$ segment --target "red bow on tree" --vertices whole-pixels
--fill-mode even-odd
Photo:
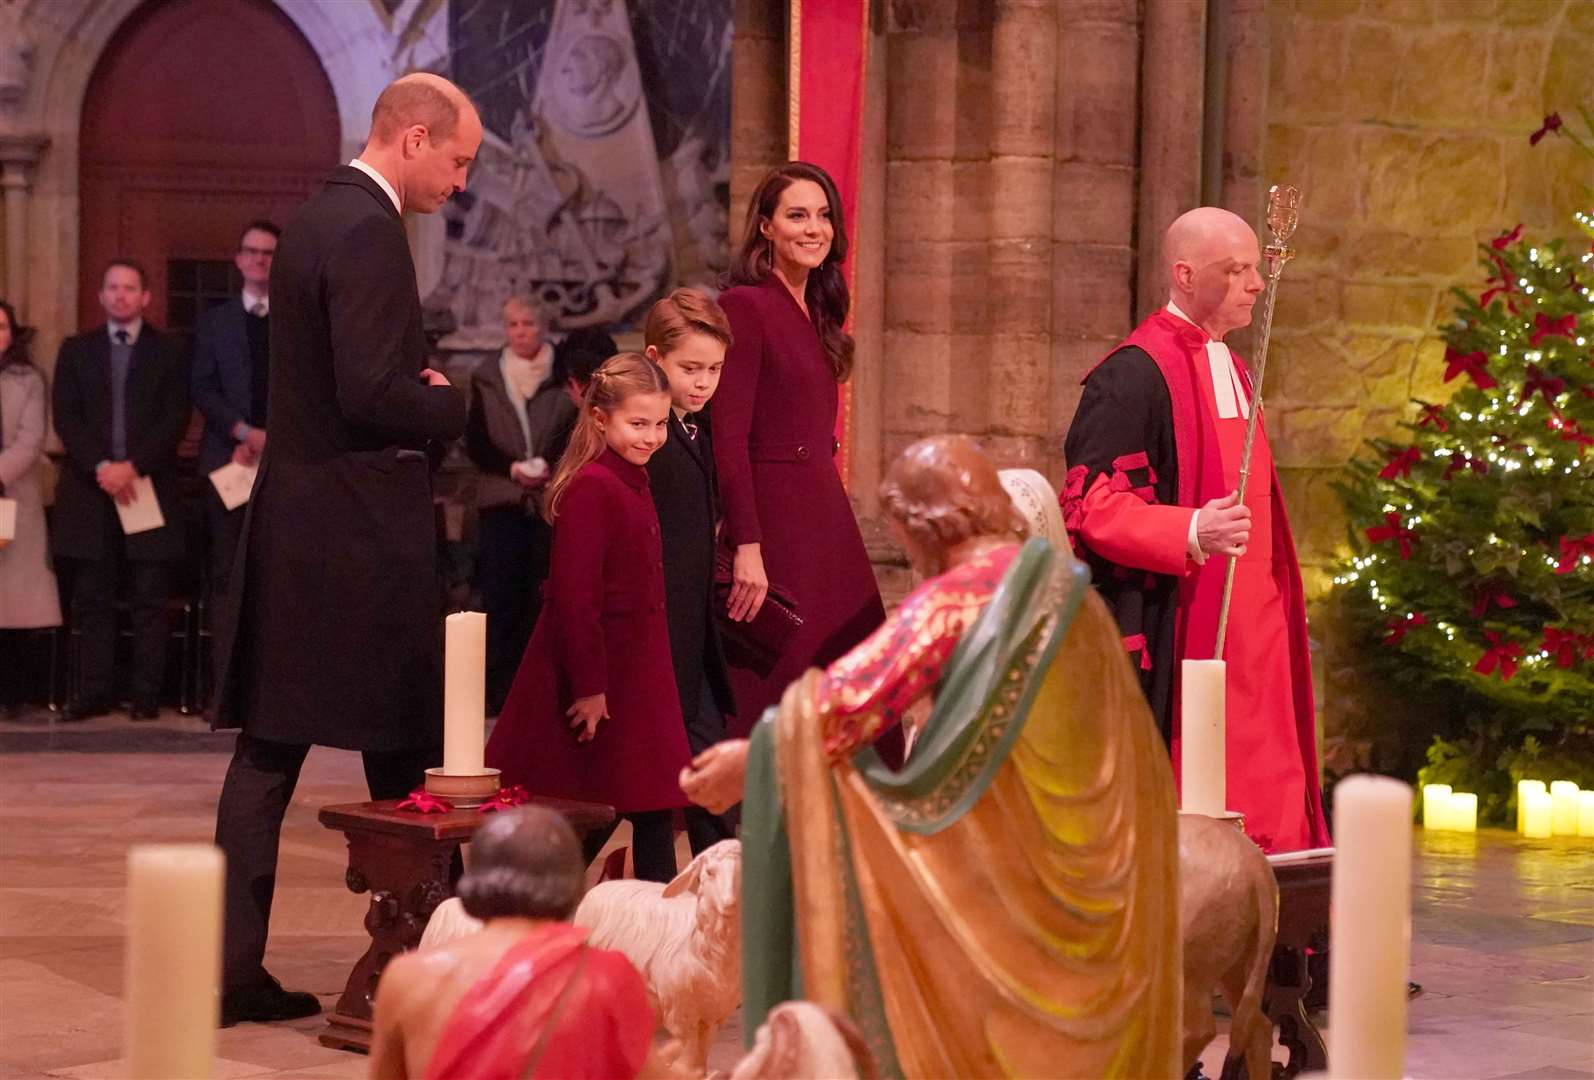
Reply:
[[[1502,258],[1496,255],[1490,257],[1498,273],[1487,278],[1485,284],[1489,287],[1480,295],[1479,304],[1481,308],[1487,309],[1492,299],[1498,295],[1507,295],[1507,308],[1512,314],[1516,314],[1518,309],[1514,301],[1508,297],[1517,291],[1515,280]]]
[[[1574,420],[1569,420],[1557,415],[1550,418],[1547,426],[1559,431],[1561,440],[1577,444],[1580,459],[1585,449],[1594,445],[1594,438],[1584,433],[1578,423]]]
[[[1434,426],[1439,432],[1444,433],[1449,431],[1449,425],[1443,415],[1445,406],[1438,404],[1425,404],[1422,409],[1418,427]]]
[[[1556,656],[1557,667],[1565,669],[1573,666],[1579,648],[1587,648],[1587,643],[1583,636],[1564,628],[1545,627],[1541,649]]]
[[[1521,648],[1518,642],[1503,642],[1498,632],[1484,630],[1484,635],[1491,647],[1486,650],[1474,666],[1474,670],[1478,673],[1487,676],[1493,674],[1498,668],[1504,681],[1509,681],[1517,671]]]
[[[1391,461],[1378,473],[1381,479],[1389,480],[1401,476],[1409,479],[1413,465],[1421,461],[1422,454],[1417,446],[1411,446],[1404,450],[1392,449],[1386,451]]]
[[[1482,618],[1486,613],[1491,603],[1502,609],[1508,609],[1516,607],[1517,603],[1503,588],[1496,586],[1482,586],[1475,593],[1475,599],[1471,612],[1472,618]]]
[[[412,811],[424,814],[441,813],[447,813],[454,809],[453,805],[446,800],[436,797],[429,793],[423,788],[416,788],[407,797],[396,804],[395,809]]]
[[[1414,530],[1405,527],[1399,513],[1389,511],[1385,516],[1386,525],[1366,528],[1366,534],[1370,542],[1379,543],[1392,539],[1398,540],[1401,560],[1410,559],[1412,548],[1419,538]]]
[[[1565,379],[1546,375],[1537,365],[1529,363],[1526,367],[1526,377],[1520,401],[1525,404],[1536,393],[1541,393],[1548,407],[1555,408],[1555,398],[1566,389]]]
[[[1570,340],[1575,338],[1577,321],[1575,313],[1569,313],[1558,319],[1551,320],[1542,312],[1536,312],[1534,321],[1535,329],[1530,338],[1530,346],[1538,347],[1544,337],[1552,335],[1561,336]]]
[[[522,785],[513,785],[508,787],[501,787],[493,798],[484,803],[478,808],[478,812],[483,813],[495,812],[513,808],[524,804],[530,801],[530,795]]]
[[[1498,236],[1491,241],[1492,247],[1496,250],[1502,250],[1519,240],[1523,230],[1523,225],[1519,223],[1515,228]]]
[[[1557,575],[1564,575],[1575,570],[1580,559],[1585,556],[1594,557],[1594,532],[1581,537],[1564,537],[1559,540],[1561,558],[1556,569]]]
[[[1487,371],[1487,355],[1481,350],[1466,354],[1461,353],[1453,347],[1447,347],[1445,358],[1447,364],[1444,381],[1448,382],[1460,374],[1466,373],[1478,388],[1484,390],[1496,387],[1498,383]]]
[[[1489,468],[1487,461],[1471,457],[1464,453],[1459,452],[1453,454],[1444,474],[1444,479],[1449,480],[1456,472],[1468,469],[1479,475],[1487,475]]]
[[[1530,137],[1530,145],[1536,146],[1538,142],[1552,132],[1561,129],[1563,122],[1558,112],[1553,112],[1545,117],[1543,123]]]
[[[1420,612],[1413,612],[1404,617],[1397,617],[1390,620],[1387,627],[1389,633],[1383,641],[1383,645],[1390,647],[1398,646],[1410,630],[1418,627],[1427,625],[1427,618]]]

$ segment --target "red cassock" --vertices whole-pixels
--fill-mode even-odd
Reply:
[[[1185,553],[1192,511],[1236,489],[1252,390],[1247,372],[1233,355],[1209,354],[1206,333],[1168,309],[1152,315],[1091,375],[1069,440],[1070,481],[1063,497],[1065,517],[1079,553],[1088,559],[1125,633],[1125,648],[1135,655],[1155,710],[1163,712],[1177,776],[1179,757],[1178,660],[1213,658],[1227,559],[1213,556],[1199,565]],[[1300,571],[1263,423],[1259,424],[1246,500],[1253,513],[1250,540],[1236,572],[1225,648],[1228,807],[1244,814],[1247,832],[1268,851],[1297,850],[1329,844],[1317,772],[1315,714]],[[1138,400],[1149,391],[1157,400],[1153,408]]]
[[[504,785],[521,784],[535,794],[602,802],[628,813],[685,806],[677,775],[690,759],[674,678],[666,615],[660,530],[646,470],[609,451],[577,473],[561,502],[541,614],[486,750],[486,765],[502,769]],[[578,742],[566,713],[574,699],[605,692],[609,714],[590,742]]]
[[[793,595],[805,624],[767,678],[736,668],[731,673],[738,713],[735,734],[745,733],[807,667],[822,667],[844,655],[884,621],[884,610],[858,525],[833,459],[839,391],[815,327],[785,287],[773,277],[758,285],[732,287],[719,297],[735,335],[714,402],[714,447],[724,508],[724,539],[730,546],[759,542],[768,579]]]

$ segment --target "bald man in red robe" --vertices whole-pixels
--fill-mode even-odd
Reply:
[[[1243,813],[1248,834],[1269,853],[1328,845],[1316,756],[1315,715],[1300,572],[1264,424],[1258,425],[1245,506],[1235,496],[1252,394],[1249,372],[1223,342],[1225,334],[1249,324],[1264,287],[1257,237],[1241,217],[1205,206],[1184,214],[1169,227],[1163,244],[1170,298],[1090,373],[1064,448],[1070,468],[1062,500],[1065,522],[1077,554],[1090,563],[1096,584],[1118,619],[1125,645],[1179,767],[1179,661],[1214,658],[1218,616],[1228,556],[1239,557],[1227,633],[1227,788],[1229,809]]]

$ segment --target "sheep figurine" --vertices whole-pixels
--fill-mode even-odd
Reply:
[[[733,839],[719,842],[699,855],[669,885],[633,880],[606,881],[595,886],[584,896],[573,922],[590,929],[589,944],[624,953],[641,974],[662,1024],[682,1045],[681,1063],[695,1075],[704,1075],[711,1036],[741,1002],[740,907],[741,842]]]

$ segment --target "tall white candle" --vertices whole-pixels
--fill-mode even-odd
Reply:
[[[141,845],[128,850],[127,927],[126,941],[127,1061],[132,1080],[169,1080],[174,1077],[205,1078],[213,1077],[219,1019],[224,858],[220,850],[209,844]]]
[[[1346,1080],[1399,1080],[1403,1076],[1409,963],[1411,904],[1412,788],[1388,777],[1357,775],[1340,782],[1334,792],[1336,846],[1331,894],[1328,1060],[1332,1076]]]
[[[486,614],[478,612],[459,612],[447,616],[445,645],[444,772],[450,776],[479,775],[484,770]]]
[[[1524,812],[1523,836],[1530,838],[1549,838],[1552,833],[1552,812],[1551,797],[1546,790],[1530,790],[1525,794],[1526,804]]]
[[[1528,792],[1534,791],[1542,793],[1548,791],[1545,782],[1541,780],[1529,779],[1519,780],[1517,792],[1518,799],[1517,806],[1517,832],[1523,832],[1525,828],[1525,815]]]
[[[1423,801],[1423,814],[1422,823],[1425,830],[1441,830],[1449,827],[1446,820],[1446,813],[1449,798],[1452,792],[1451,786],[1446,784],[1427,784],[1422,787]]]
[[[1552,804],[1552,831],[1554,835],[1576,835],[1578,820],[1578,787],[1574,782],[1562,780],[1552,782],[1549,787]]]
[[[1579,794],[1579,804],[1578,837],[1594,837],[1594,790],[1581,790]]]
[[[1181,811],[1221,817],[1227,810],[1226,785],[1225,662],[1220,660],[1182,660],[1180,754]]]
[[[1477,810],[1477,795],[1473,793],[1452,793],[1448,798],[1445,813],[1445,828],[1461,832],[1476,832]]]

